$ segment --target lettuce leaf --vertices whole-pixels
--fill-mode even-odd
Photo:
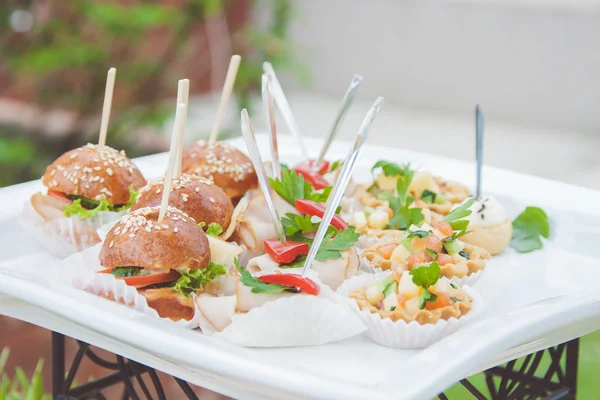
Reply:
[[[86,206],[96,206],[90,209],[83,207],[82,203],[82,199],[75,199],[72,204],[68,205],[63,208],[63,211],[66,217],[76,216],[82,219],[88,219],[96,216],[99,212],[104,211],[119,212],[131,208],[139,192],[131,186],[129,187],[130,197],[126,205],[117,207],[108,202],[105,197],[101,197],[100,201],[96,201],[88,199],[85,199]]]
[[[204,286],[218,277],[227,273],[227,269],[225,265],[211,261],[208,267],[204,269],[196,269],[192,271],[188,268],[180,272],[181,276],[176,280],[173,289],[188,299],[192,293],[199,290],[203,290]]]

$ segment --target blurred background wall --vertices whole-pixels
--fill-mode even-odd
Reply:
[[[353,73],[359,72],[366,78],[360,93],[373,98],[381,94],[392,104],[438,112],[471,114],[475,103],[485,104],[486,116],[526,125],[583,130],[596,133],[600,127],[600,115],[597,111],[600,100],[600,8],[598,0],[470,0],[381,0],[375,1],[331,0],[294,0],[296,17],[293,22],[291,39],[298,45],[299,58],[306,63],[314,78],[312,84],[319,92],[339,96]]]

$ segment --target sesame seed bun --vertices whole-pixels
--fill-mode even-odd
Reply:
[[[208,143],[202,139],[183,151],[182,170],[183,173],[193,174],[204,177],[211,180],[225,192],[231,199],[236,199],[242,196],[250,189],[257,187],[258,183],[257,177],[251,161],[246,155],[232,146],[225,142]]]
[[[82,147],[68,151],[62,155],[47,168],[42,179],[43,184],[50,189],[70,195],[82,196],[92,200],[99,201],[103,195],[111,204],[116,205],[126,204],[130,197],[129,186],[133,185],[136,190],[147,184],[140,171],[126,155],[124,151],[119,152],[111,147],[103,146],[101,150],[97,145],[88,144]]]
[[[177,178],[172,180],[172,187],[168,204],[184,212],[197,221],[206,223],[205,230],[210,223],[218,223],[225,231],[230,224],[233,211],[233,205],[230,199],[223,190],[206,178],[185,174]],[[153,206],[160,206],[164,182],[164,178],[160,178],[149,183],[141,189],[137,198],[131,210],[133,211],[141,208]]]
[[[205,233],[197,224],[195,220],[176,208],[168,207],[167,213],[161,223],[157,223],[160,207],[150,207],[139,209],[124,216],[108,233],[102,247],[99,257],[100,264],[106,268],[129,267],[139,267],[156,271],[161,271],[172,269],[180,271],[186,268],[193,270],[206,268],[209,264],[211,259],[209,243]]]

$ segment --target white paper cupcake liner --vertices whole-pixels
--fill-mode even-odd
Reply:
[[[246,313],[236,313],[229,324],[219,332],[208,318],[201,318],[200,326],[204,334],[223,339],[241,346],[252,347],[288,347],[321,345],[346,339],[364,332],[366,327],[359,317],[352,312],[348,308],[338,296],[326,286],[322,285],[319,296],[301,295],[294,295],[271,301]],[[226,298],[219,298],[224,313],[233,312],[231,301],[235,300],[233,295]]]
[[[44,220],[34,209],[28,200],[24,206],[22,216],[19,220],[21,225],[33,238],[44,246],[54,257],[65,258],[72,254],[83,250],[94,245],[99,242],[99,237],[96,231],[104,225],[118,221],[127,211],[117,212],[102,211],[92,218],[81,220],[77,216],[69,217],[59,218],[48,221]]]
[[[388,347],[407,349],[415,349],[424,348],[454,333],[470,320],[474,319],[484,307],[483,299],[475,290],[467,286],[462,288],[473,298],[472,308],[467,315],[447,320],[441,320],[434,324],[426,324],[422,325],[415,321],[408,323],[401,320],[395,322],[388,318],[382,318],[379,314],[360,309],[356,301],[349,297],[352,291],[371,284],[388,276],[390,271],[376,274],[358,276],[347,281],[337,290],[338,294],[343,297],[350,307],[361,319],[368,328],[366,335],[375,342]]]
[[[451,280],[461,287],[468,286],[473,287],[479,280],[485,271],[485,268],[469,275],[465,276],[461,278],[456,277],[452,277]],[[360,271],[369,274],[375,274],[380,273],[387,272],[378,267],[376,267],[365,257],[360,257]]]
[[[194,329],[198,327],[200,317],[194,301],[195,314],[193,318],[188,321],[184,320],[174,321],[168,318],[164,318],[160,317],[156,310],[149,306],[144,296],[138,293],[137,289],[131,286],[126,285],[123,280],[117,279],[112,275],[108,274],[99,274],[95,272],[103,269],[98,260],[98,256],[101,248],[101,243],[69,257],[63,261],[63,267],[64,279],[69,281],[73,286],[93,294],[102,296],[112,294],[114,301],[118,302],[129,308],[174,324],[185,329]]]

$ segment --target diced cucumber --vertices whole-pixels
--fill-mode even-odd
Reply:
[[[395,281],[393,281],[387,285],[383,292],[384,296],[386,297],[390,295],[391,294],[397,294],[398,283]]]
[[[367,288],[367,289],[365,294],[367,299],[370,303],[374,305],[380,301],[384,299],[383,291],[379,290],[377,283],[372,285]]]
[[[392,311],[399,307],[398,298],[396,294],[394,293],[390,293],[390,294],[386,296],[383,302],[384,309],[387,311]]]
[[[426,250],[426,254],[430,257],[432,261],[436,261],[438,257],[438,252],[434,250],[427,248]]]
[[[434,203],[439,205],[444,204],[448,201],[448,197],[446,195],[439,193],[435,196]]]
[[[448,253],[448,254],[452,255],[457,253],[462,250],[460,243],[458,243],[456,239],[452,238],[447,238],[442,241],[444,247]]]

